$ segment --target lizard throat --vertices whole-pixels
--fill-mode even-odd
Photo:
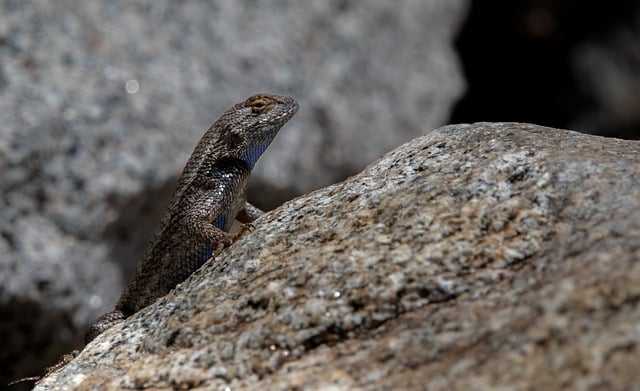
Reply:
[[[248,150],[246,154],[242,159],[252,168],[253,168],[259,158],[262,154],[269,146],[270,142],[265,142],[254,147]]]

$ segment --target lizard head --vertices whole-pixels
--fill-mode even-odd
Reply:
[[[244,160],[252,168],[258,159],[278,133],[279,129],[298,111],[298,103],[291,97],[267,94],[259,94],[250,97],[243,102],[238,103],[222,115],[218,122],[225,125],[221,128],[220,137],[225,144],[230,156]]]

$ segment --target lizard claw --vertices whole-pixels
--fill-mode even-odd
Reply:
[[[223,250],[231,245],[234,241],[234,236],[232,235],[226,234],[225,237],[219,240],[218,241],[215,247],[215,249],[212,256],[214,258],[218,256]]]
[[[240,231],[247,232],[253,232],[255,229],[255,225],[252,223],[246,223],[241,225]]]
[[[216,246],[216,251],[221,251],[226,248],[230,246],[233,242],[233,237],[230,235],[219,241],[218,242]]]
[[[232,243],[236,242],[238,240],[246,233],[252,232],[255,228],[255,226],[251,223],[245,223],[247,224],[242,224],[242,225],[238,231],[233,234],[231,239]]]

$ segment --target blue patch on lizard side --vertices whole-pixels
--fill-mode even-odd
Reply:
[[[226,216],[222,215],[220,215],[215,219],[214,224],[214,226],[219,229],[224,230],[226,222],[227,221]]]
[[[213,254],[214,247],[210,245],[205,245],[202,250],[202,256],[199,260],[198,263],[198,267],[202,266]]]
[[[213,254],[214,250],[214,246],[210,245],[204,245],[202,248],[202,253],[200,258],[198,261],[198,267],[205,263]],[[219,215],[214,221],[214,226],[219,229],[224,230],[227,219],[225,215]]]

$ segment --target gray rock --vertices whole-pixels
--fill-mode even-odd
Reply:
[[[380,0],[357,3],[340,1],[302,2],[265,1],[249,4],[245,2],[148,0],[95,2],[70,0],[53,2],[3,1],[0,16],[0,133],[0,309],[4,315],[0,333],[7,344],[0,355],[0,381],[38,373],[38,362],[50,364],[56,356],[80,343],[78,338],[91,320],[112,307],[160,215],[179,172],[200,135],[221,112],[234,103],[260,90],[295,95],[303,108],[259,164],[254,185],[268,190],[253,194],[279,194],[275,200],[252,199],[266,207],[355,172],[387,150],[445,122],[464,85],[452,45],[468,1],[406,0],[392,3]]]
[[[165,297],[98,337],[69,365],[42,381],[40,389],[73,387],[111,389],[138,387],[160,389],[198,387],[244,389],[631,389],[640,385],[638,327],[640,312],[640,142],[611,139],[518,123],[477,124],[447,126],[392,151],[354,177],[287,203],[257,222],[255,229]]]

